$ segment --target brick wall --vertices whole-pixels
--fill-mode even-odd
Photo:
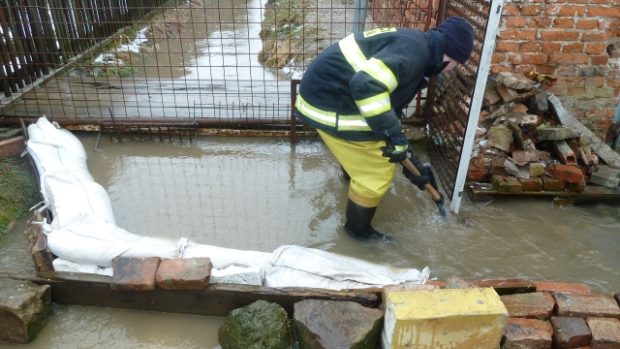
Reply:
[[[615,102],[620,92],[620,0],[573,0],[569,1],[549,0],[505,0],[499,35],[493,60],[492,72],[510,71],[515,72],[528,72],[533,69],[540,73],[557,76],[557,82],[548,89],[560,98],[565,108],[603,139],[611,124]]]
[[[528,72],[533,69],[540,73],[557,76],[557,81],[549,90],[560,98],[564,107],[595,133],[604,139],[613,117],[613,109],[620,91],[620,0],[505,0],[499,35],[493,60],[492,72],[497,73],[502,71],[521,72]],[[423,7],[427,2],[423,0],[406,1],[394,0],[370,0],[372,18],[378,22],[411,27],[420,27],[412,25],[420,17],[414,13],[417,7]]]

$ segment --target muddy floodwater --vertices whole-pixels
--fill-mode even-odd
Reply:
[[[347,185],[339,176],[339,168],[326,148],[317,140],[304,140],[293,148],[285,138],[245,138],[201,137],[196,142],[113,141],[105,135],[95,152],[95,134],[82,134],[80,138],[89,154],[88,166],[96,181],[108,190],[118,225],[134,233],[173,239],[184,237],[203,243],[268,252],[283,244],[299,244],[400,267],[430,267],[432,276],[442,279],[455,275],[468,279],[517,277],[585,282],[595,290],[607,292],[620,290],[620,209],[619,205],[601,204],[555,207],[550,199],[505,199],[483,202],[463,201],[463,220],[451,215],[447,221],[442,221],[428,198],[398,173],[374,220],[377,229],[394,237],[396,242],[361,242],[352,239],[342,232]],[[199,348],[216,346],[220,319],[214,318],[71,306],[56,306],[54,316],[38,338],[26,348]],[[0,258],[4,269],[13,270],[33,269],[25,251],[26,243],[18,225],[4,240]]]

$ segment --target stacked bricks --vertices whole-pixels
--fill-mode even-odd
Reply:
[[[205,289],[208,286],[212,268],[212,264],[209,258],[165,259],[161,259],[158,257],[146,257],[142,258],[134,257],[118,257],[112,260],[113,275],[110,288],[118,290],[145,291],[151,291],[157,288],[176,290]]]
[[[463,283],[472,287],[493,287],[500,296],[509,314],[501,344],[501,349],[528,348],[577,348],[600,349],[620,348],[620,293],[610,294],[593,293],[586,284],[543,281],[533,281],[521,279],[495,279],[491,280],[476,280]],[[454,283],[435,281],[428,282],[436,287],[452,287]]]
[[[510,0],[504,3],[499,35],[493,59],[492,72],[496,73],[504,71],[520,73],[526,73],[531,71],[556,76],[557,80],[548,90],[558,96],[566,108],[585,125],[603,140],[611,124],[615,99],[620,93],[620,8],[617,1],[603,0],[586,1],[578,0],[561,1],[557,0],[537,1]]]

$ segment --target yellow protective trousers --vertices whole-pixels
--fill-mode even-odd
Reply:
[[[351,178],[349,189],[348,196],[355,204],[365,207],[377,207],[381,199],[388,190],[394,176],[396,166],[388,161],[388,158],[382,156],[381,148],[386,145],[385,141],[351,141],[333,136],[321,130],[317,130],[321,138]]]

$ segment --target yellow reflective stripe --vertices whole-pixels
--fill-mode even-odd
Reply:
[[[370,76],[384,84],[387,87],[389,92],[391,92],[396,88],[398,83],[396,78],[391,70],[386,66],[384,62],[376,58],[372,58],[367,61],[365,66],[363,70],[370,75]]]
[[[408,150],[408,145],[395,145],[394,150],[395,153],[400,153],[405,151]]]
[[[365,56],[355,41],[354,34],[351,34],[339,41],[339,46],[345,58],[348,62],[353,68],[355,72],[357,72],[363,69],[366,63],[366,58]]]
[[[363,71],[365,72],[374,79],[380,82],[391,92],[397,87],[397,80],[394,74],[384,62],[376,58],[372,58],[368,61],[356,42],[353,34],[350,34],[339,42],[339,46],[347,62],[351,65],[355,72]]]
[[[361,114],[365,117],[369,117],[381,114],[390,110],[391,108],[391,104],[389,94],[388,92],[384,92],[377,95],[361,100],[354,101],[360,110]]]
[[[338,115],[338,130],[349,131],[370,131],[372,130],[365,120],[361,115]]]
[[[311,105],[306,102],[301,95],[297,95],[297,98],[295,106],[301,113],[314,120],[318,122],[332,127],[336,127],[336,113],[322,110]]]
[[[377,28],[368,30],[363,32],[363,35],[365,38],[380,34],[388,32],[395,32],[398,30],[394,27],[390,27],[392,28]]]

